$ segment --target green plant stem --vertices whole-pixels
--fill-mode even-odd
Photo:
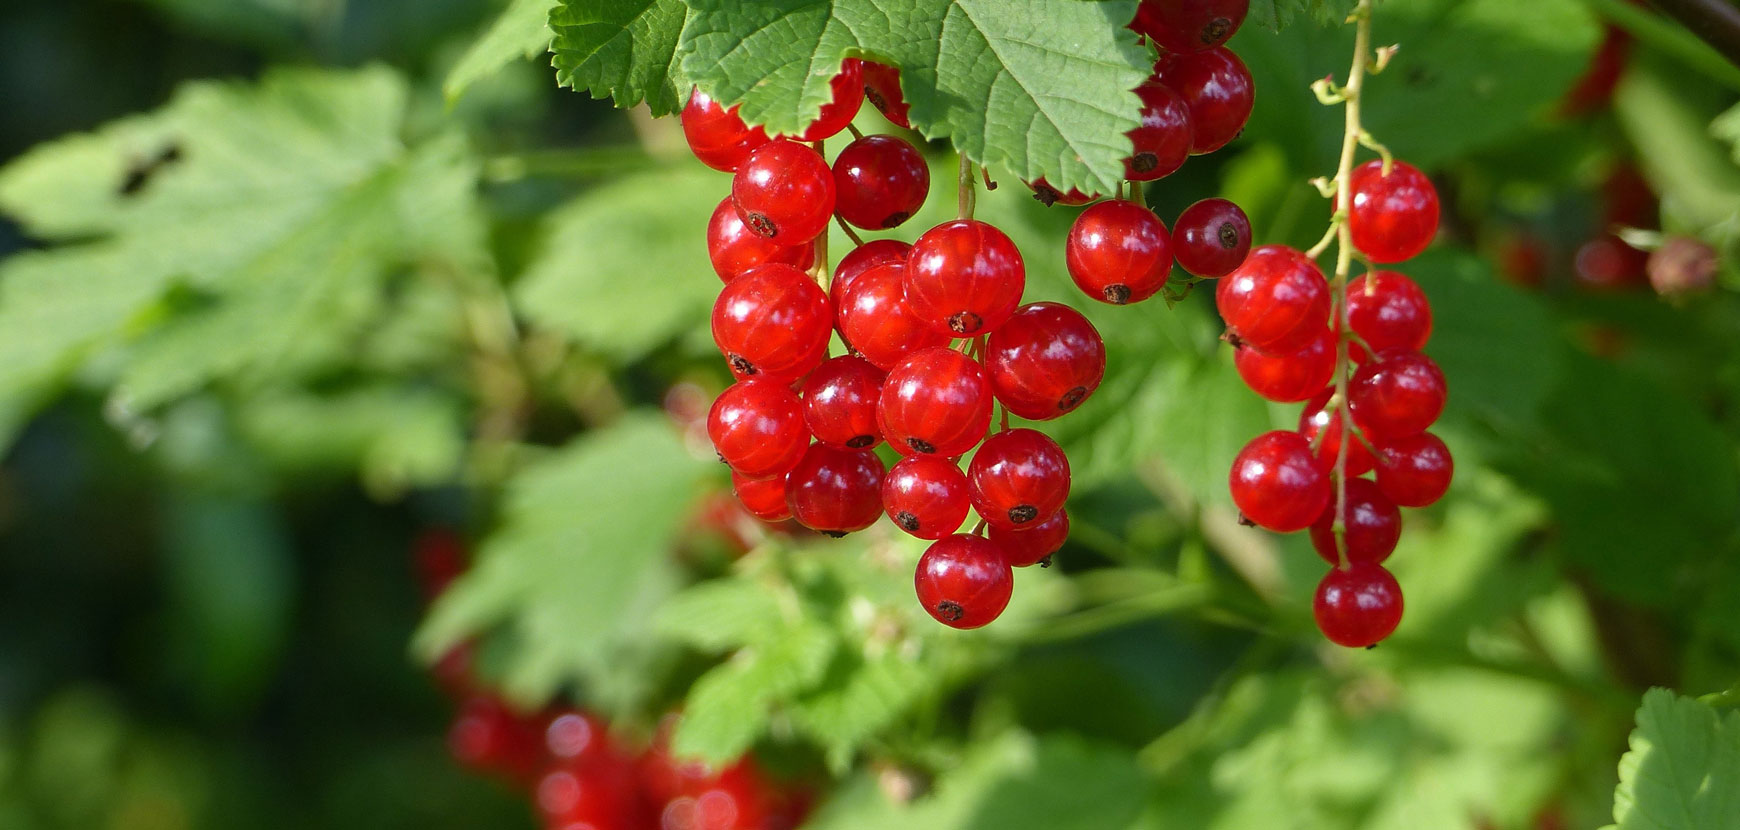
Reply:
[[[814,256],[813,273],[817,282],[825,289],[830,288],[831,276],[831,270],[828,257],[828,239],[829,235],[824,226],[823,232],[818,235],[814,242]],[[825,141],[818,140],[812,143],[812,147],[816,153],[826,159]]]
[[[976,200],[975,182],[972,164],[963,152],[959,157],[958,196],[958,214],[960,219],[972,219],[974,215]]]
[[[1621,28],[1641,42],[1733,89],[1740,90],[1740,67],[1735,66],[1733,55],[1727,57],[1697,35],[1662,16],[1621,0],[1582,0],[1584,5]],[[1668,3],[1656,3],[1665,7]]]

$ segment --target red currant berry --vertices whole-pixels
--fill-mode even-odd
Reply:
[[[1400,622],[1403,609],[1402,593],[1394,577],[1379,564],[1359,562],[1344,569],[1331,569],[1318,586],[1313,603],[1314,616],[1320,629],[1328,639],[1342,646],[1353,648],[1370,647],[1389,636]]]
[[[1367,362],[1355,374],[1350,384],[1348,402],[1354,422],[1372,438],[1394,439],[1421,433],[1434,423],[1444,408],[1447,391],[1444,376],[1436,364],[1421,353],[1401,350],[1390,350],[1378,353],[1376,360]]]
[[[790,245],[808,242],[825,231],[835,206],[834,176],[824,159],[809,147],[788,140],[774,140],[758,148],[743,161],[732,180],[732,199],[746,225],[758,235]]]
[[[1189,109],[1177,92],[1151,78],[1135,90],[1141,102],[1140,126],[1126,133],[1133,141],[1133,154],[1124,162],[1127,180],[1142,182],[1160,179],[1176,171],[1188,159],[1192,142],[1192,128]]]
[[[877,265],[896,263],[904,266],[911,248],[909,244],[893,239],[870,240],[844,255],[836,266],[829,288],[831,306],[838,316],[846,292],[858,275]]]
[[[1614,234],[1605,233],[1579,246],[1574,256],[1573,269],[1579,286],[1601,290],[1639,286],[1645,283],[1649,254],[1631,246]]]
[[[1432,313],[1425,294],[1414,281],[1397,272],[1378,270],[1354,279],[1347,286],[1348,317],[1351,328],[1370,349],[1378,351],[1393,349],[1417,351],[1423,348],[1429,338],[1432,327]]]
[[[1440,211],[1437,193],[1430,180],[1417,169],[1403,162],[1395,161],[1388,175],[1384,174],[1382,160],[1372,160],[1354,169],[1349,182],[1351,207],[1348,213],[1348,226],[1354,246],[1376,263],[1391,263],[1409,259],[1424,250],[1436,234]]]
[[[1284,402],[1305,401],[1322,390],[1331,380],[1335,372],[1337,338],[1331,330],[1324,328],[1317,337],[1300,350],[1279,355],[1271,355],[1244,344],[1235,349],[1235,367],[1246,384],[1259,395],[1271,401]]]
[[[756,518],[766,522],[777,522],[792,518],[786,499],[786,476],[780,475],[765,479],[747,479],[733,469],[732,474],[733,492],[745,511]]]
[[[1384,459],[1376,466],[1376,485],[1387,497],[1398,505],[1409,507],[1425,507],[1438,501],[1447,491],[1454,473],[1453,459],[1446,445],[1432,433],[1424,432],[1413,436],[1388,440],[1378,445]]]
[[[1067,458],[1061,447],[1051,438],[1036,430],[1020,428],[1003,431],[985,440],[969,464],[968,475],[972,505],[991,526],[1014,530],[1034,526],[1061,510],[1069,492],[1070,472]]]
[[[806,527],[836,537],[869,527],[882,513],[880,496],[885,467],[880,458],[871,451],[834,449],[823,444],[812,444],[787,477],[787,503],[795,520]]]
[[[893,136],[871,135],[852,141],[837,157],[833,168],[836,196],[836,211],[847,223],[869,230],[889,229],[901,225],[922,206],[928,193],[929,171],[922,155],[909,143]]]
[[[1067,509],[1060,509],[1056,514],[1042,522],[1026,526],[1019,530],[1006,530],[995,525],[988,526],[987,537],[1003,551],[1006,560],[1011,567],[1025,567],[1042,563],[1049,565],[1046,560],[1060,549],[1068,537],[1069,521]]]
[[[1087,295],[1106,303],[1118,305],[1141,301],[1158,292],[1169,278],[1172,261],[1170,236],[1163,222],[1145,207],[1129,201],[1111,200],[1096,204],[1081,212],[1073,224],[1066,240],[1066,264],[1073,281]]]
[[[1179,266],[1193,275],[1212,278],[1224,276],[1239,267],[1245,260],[1250,250],[1252,235],[1248,217],[1235,203],[1224,199],[1210,198],[1193,203],[1181,213],[1173,228],[1173,248]]]
[[[1162,61],[1158,78],[1181,95],[1188,108],[1192,130],[1191,153],[1199,155],[1215,151],[1227,144],[1242,131],[1252,111],[1254,100],[1254,82],[1244,63],[1231,51],[1223,47],[1214,47],[1201,52],[1171,54]]]
[[[1049,420],[1074,410],[1098,388],[1105,372],[1106,358],[1104,342],[1092,324],[1076,310],[1060,303],[1043,302],[1022,306],[987,341],[984,363],[994,394],[1012,414],[1031,420]]]
[[[1344,544],[1346,561],[1350,563],[1366,562],[1381,563],[1392,553],[1400,538],[1402,518],[1399,508],[1368,479],[1351,477],[1346,484],[1347,508],[1345,514]],[[1338,564],[1338,552],[1333,526],[1340,508],[1334,494],[1324,512],[1312,525],[1309,532],[1311,542],[1317,553],[1332,565]]]
[[[751,268],[769,262],[777,262],[807,271],[814,263],[814,243],[791,246],[780,244],[752,233],[743,223],[730,198],[722,199],[713,213],[708,225],[707,238],[709,257],[718,276],[727,283]]]
[[[928,348],[943,346],[950,342],[949,337],[924,325],[911,312],[906,303],[904,289],[905,263],[895,262],[872,267],[858,275],[842,297],[838,324],[842,337],[852,348],[877,368],[890,371],[910,354]]]
[[[1065,193],[1050,185],[1043,177],[1027,183],[1034,194],[1035,199],[1048,207],[1055,205],[1076,206],[1084,205],[1101,198],[1100,194],[1087,194],[1074,187]]]
[[[980,221],[965,219],[946,222],[923,233],[912,247],[905,276],[905,294],[909,308],[920,321],[953,337],[970,337],[992,331],[1005,322],[1019,304],[1025,285],[1025,266],[1015,244],[999,229]]]
[[[876,62],[859,61],[864,87],[864,97],[892,123],[903,128],[911,128],[908,116],[910,106],[903,99],[897,68]]]
[[[1298,431],[1316,450],[1317,455],[1325,469],[1334,469],[1342,437],[1342,422],[1338,409],[1324,409],[1334,392],[1334,389],[1325,389],[1308,402],[1301,413]],[[1374,462],[1373,456],[1362,441],[1355,437],[1347,450],[1346,475],[1359,476],[1373,469]],[[1319,432],[1324,432],[1322,439],[1318,439]]]
[[[833,98],[822,107],[817,119],[808,126],[795,140],[809,143],[824,140],[837,134],[846,128],[859,111],[865,98],[860,61],[850,59],[843,62],[842,69],[829,83]]]
[[[750,376],[800,377],[824,358],[832,321],[826,294],[805,273],[787,265],[772,263],[755,267],[727,284],[715,302],[711,323],[714,340],[736,374]]]
[[[954,462],[933,456],[911,456],[903,459],[894,466],[884,480],[882,492],[883,508],[892,521],[904,531],[918,538],[930,540],[940,539],[958,531],[970,508],[967,477]]]
[[[921,605],[938,621],[956,629],[974,629],[988,624],[1001,614],[1013,593],[1013,574],[1002,553],[995,544],[982,537],[965,534],[958,534],[933,543],[920,558],[915,575],[915,587]]]
[[[893,369],[884,384],[880,404],[885,439],[895,445],[903,445],[919,453],[951,457],[964,454],[978,444],[988,429],[992,411],[992,395],[983,371],[978,363],[949,348],[936,347],[914,353]]]
[[[841,449],[865,449],[873,447],[880,439],[876,413],[885,373],[859,356],[841,356],[824,361],[807,377],[803,390],[806,423],[812,435],[820,442]]]
[[[456,760],[468,766],[505,775],[516,780],[529,783],[536,776],[536,769],[543,759],[543,741],[539,725],[513,712],[497,697],[479,694],[466,700],[449,729],[447,737],[448,749]]]
[[[1235,458],[1230,477],[1230,489],[1234,502],[1246,519],[1272,531],[1291,532],[1304,529],[1319,517],[1332,496],[1328,471],[1311,452],[1308,442],[1297,432],[1271,431],[1258,436],[1246,445]]]
[[[1285,246],[1267,245],[1253,250],[1242,265],[1216,284],[1216,306],[1231,332],[1242,342],[1269,353],[1286,353],[1306,346],[1329,325],[1331,300],[1328,285],[1317,266],[1301,252]]]
[[[695,89],[681,115],[682,126],[687,143],[695,156],[709,167],[726,172],[734,172],[753,150],[768,142],[769,138],[761,128],[749,128],[737,114],[737,107],[727,110],[699,89]]]
[[[801,403],[796,394],[784,385],[766,381],[752,380],[735,384],[722,392],[711,407],[708,417],[708,434],[721,458],[745,479],[762,479],[784,474],[794,466],[802,456],[810,438],[804,422]]]
[[[1249,0],[1142,0],[1130,28],[1146,37],[1164,50],[1175,53],[1194,52],[1221,46],[1238,30],[1248,11]]]

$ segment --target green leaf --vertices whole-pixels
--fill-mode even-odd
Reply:
[[[1249,6],[1245,25],[1260,25],[1275,33],[1292,24],[1299,15],[1304,14],[1319,25],[1330,25],[1342,23],[1357,5],[1357,0],[1253,0]]]
[[[1740,163],[1740,104],[1728,109],[1710,123],[1710,134],[1722,141],[1731,145],[1730,153],[1735,162]]]
[[[831,769],[846,771],[858,747],[896,723],[912,707],[934,691],[938,684],[922,660],[884,647],[869,655],[862,649],[840,649],[815,690],[796,701],[790,713],[795,724],[822,745]]]
[[[549,17],[558,0],[513,0],[483,35],[470,46],[449,72],[443,84],[443,91],[449,102],[458,99],[472,83],[494,73],[507,64],[548,52],[554,35],[549,25]]]
[[[764,586],[742,579],[721,579],[703,582],[686,589],[662,604],[655,621],[658,633],[705,651],[719,652],[769,638],[781,626],[781,613],[775,598]]]
[[[1700,230],[1734,223],[1740,215],[1740,173],[1733,160],[1740,152],[1740,145],[1727,154],[1712,137],[1712,132],[1732,118],[1710,125],[1715,111],[1681,80],[1683,68],[1657,59],[1634,61],[1615,90],[1614,110],[1629,140],[1637,146],[1639,165],[1663,196],[1662,211],[1685,225]]]
[[[1715,830],[1740,826],[1740,714],[1731,711],[1725,715],[1700,702],[1657,688],[1646,692],[1637,714],[1637,726],[1630,736],[1630,749],[1619,763],[1620,783],[1615,793],[1614,814],[1617,830]]]
[[[684,75],[722,101],[742,104],[741,116],[773,133],[796,134],[815,119],[832,94],[828,85],[846,57],[863,55],[900,67],[911,123],[928,138],[947,138],[970,158],[1029,180],[1043,176],[1060,188],[1110,193],[1119,181],[1130,145],[1125,133],[1137,126],[1139,105],[1132,91],[1151,70],[1150,59],[1123,25],[1135,15],[1132,0],[1031,0],[1014,13],[1000,0],[780,0],[747,4],[728,0],[696,0],[680,46]]]
[[[429,391],[382,385],[352,389],[340,394],[325,396],[281,391],[247,399],[239,413],[239,432],[284,470],[360,465],[365,484],[374,492],[385,495],[399,493],[409,486],[435,484],[453,479],[465,450],[463,413],[456,398]]]
[[[723,764],[743,755],[764,732],[774,704],[812,685],[821,678],[838,643],[830,630],[814,624],[791,626],[766,644],[743,648],[723,664],[711,670],[695,682],[685,702],[684,715],[673,737],[673,753],[683,757],[696,757],[713,764]]]
[[[562,0],[550,10],[549,25],[555,34],[552,49],[559,84],[588,92],[595,98],[611,97],[618,107],[630,107],[644,100],[654,117],[676,112],[688,93],[689,83],[677,72],[680,51],[678,45],[689,12],[683,0]]]

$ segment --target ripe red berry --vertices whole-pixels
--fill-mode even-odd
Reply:
[[[1179,266],[1193,275],[1211,278],[1225,276],[1244,262],[1250,250],[1252,237],[1249,220],[1244,211],[1231,201],[1209,197],[1192,204],[1181,213],[1172,229],[1173,251]]]
[[[1271,355],[1244,344],[1235,349],[1235,366],[1240,376],[1251,389],[1266,399],[1279,402],[1297,402],[1307,400],[1322,390],[1334,377],[1337,355],[1337,338],[1329,328],[1323,328],[1319,335],[1299,350],[1278,355]]]
[[[543,760],[543,743],[540,725],[512,711],[498,698],[488,695],[477,695],[466,700],[449,729],[447,737],[448,750],[456,760],[468,766],[505,775],[515,780],[529,783],[535,777],[537,765]]]
[[[1392,553],[1400,538],[1402,518],[1399,508],[1368,479],[1351,477],[1346,484],[1347,508],[1345,514],[1344,542],[1346,562],[1362,562],[1381,563]],[[1332,488],[1331,500],[1321,516],[1312,524],[1309,534],[1312,545],[1319,555],[1333,566],[1339,562],[1333,527],[1339,508]]]
[[[891,370],[909,355],[919,350],[946,345],[951,340],[948,336],[925,325],[912,314],[906,303],[904,288],[905,262],[894,262],[871,267],[855,277],[841,299],[838,323],[843,341],[879,369]]]
[[[852,141],[836,158],[833,168],[836,196],[836,210],[843,219],[854,226],[871,230],[889,229],[901,225],[921,207],[928,195],[929,171],[922,154],[909,143],[893,136],[871,135]]]
[[[1098,387],[1105,373],[1106,355],[1103,340],[1091,323],[1076,310],[1060,303],[1041,302],[1021,306],[987,341],[984,363],[994,395],[1013,414],[1031,420],[1050,420],[1071,411],[1088,398]]]
[[[775,262],[790,265],[800,270],[807,270],[814,264],[814,243],[808,243],[792,246],[784,245],[754,234],[743,223],[730,197],[725,197],[717,206],[709,222],[707,236],[709,258],[718,276],[727,283],[751,268],[769,262]]]
[[[692,94],[681,115],[682,126],[687,143],[695,156],[709,167],[726,172],[734,172],[753,150],[768,142],[769,138],[761,128],[749,128],[737,114],[737,107],[727,110],[697,88]]]
[[[752,380],[738,383],[724,390],[715,401],[708,414],[708,435],[720,457],[745,479],[761,479],[783,474],[794,466],[802,456],[810,438],[804,422],[801,403],[795,393],[782,384],[768,381]]]
[[[1400,621],[1403,609],[1402,593],[1394,577],[1379,564],[1354,563],[1345,569],[1332,568],[1317,587],[1312,610],[1318,626],[1328,639],[1340,645],[1352,648],[1370,647],[1391,634]]]
[[[1130,28],[1148,38],[1164,50],[1176,53],[1201,51],[1222,45],[1236,32],[1246,16],[1249,0],[1142,0]]]
[[[795,379],[813,368],[824,357],[832,322],[826,294],[803,272],[785,264],[770,263],[751,269],[726,285],[715,302],[710,323],[715,342],[735,372],[741,376],[760,376]]]
[[[849,59],[843,62],[842,68],[829,83],[833,98],[823,106],[817,118],[795,139],[806,143],[824,140],[837,134],[851,122],[861,107],[865,96],[860,61]]]
[[[841,449],[869,449],[881,440],[876,415],[885,373],[860,357],[847,355],[826,360],[809,375],[803,387],[804,410],[806,423],[812,435],[820,442]]]
[[[1001,614],[1013,593],[1013,574],[1002,553],[995,544],[982,537],[965,534],[958,534],[936,542],[927,549],[919,561],[915,575],[915,588],[921,605],[938,621],[956,629],[971,629],[984,626]]]
[[[788,140],[773,140],[756,149],[740,165],[732,180],[732,199],[746,225],[758,235],[790,245],[808,242],[825,231],[835,206],[834,176],[824,159],[809,147]]]
[[[1312,455],[1309,445],[1300,433],[1285,431],[1272,431],[1257,436],[1239,452],[1230,471],[1230,488],[1234,502],[1246,519],[1272,531],[1291,532],[1306,528],[1319,517],[1331,498],[1329,474],[1323,464]]]
[[[1003,551],[1006,560],[1011,567],[1025,567],[1040,563],[1059,550],[1067,539],[1069,531],[1068,509],[1061,509],[1049,519],[1015,530],[1007,530],[995,525],[988,526],[987,537]]]
[[[1423,354],[1402,350],[1388,350],[1380,353],[1356,372],[1350,383],[1348,402],[1353,419],[1375,442],[1409,436],[1423,432],[1434,423],[1442,412],[1447,394],[1444,376],[1436,364]]]
[[[1072,188],[1066,192],[1060,191],[1042,178],[1026,183],[1033,192],[1036,200],[1048,207],[1055,205],[1078,206],[1103,198],[1101,194],[1087,194],[1076,188]]]
[[[786,476],[782,474],[766,479],[747,479],[733,469],[732,474],[733,492],[745,511],[756,518],[766,522],[777,522],[792,518],[786,499]]]
[[[1376,466],[1376,485],[1387,497],[1398,505],[1409,507],[1424,507],[1436,502],[1446,493],[1454,473],[1453,459],[1448,449],[1440,439],[1427,431],[1413,436],[1387,440],[1378,445],[1384,459]]]
[[[899,263],[904,267],[911,245],[891,238],[867,241],[844,255],[836,266],[829,286],[830,304],[836,315],[836,326],[839,326],[839,316],[845,294],[858,275],[875,266],[890,263]]]
[[[894,67],[870,61],[860,61],[860,70],[864,85],[864,96],[892,123],[903,128],[911,128],[908,118],[909,105],[904,101],[899,81],[899,70]]]
[[[1329,325],[1331,300],[1328,285],[1317,266],[1301,252],[1285,246],[1267,245],[1253,250],[1240,267],[1218,282],[1216,289],[1217,308],[1231,331],[1244,343],[1266,352],[1283,353],[1305,347]]]
[[[882,498],[884,510],[897,527],[918,538],[936,541],[959,530],[970,508],[967,477],[954,462],[938,457],[921,455],[904,458],[890,470],[883,483]]]
[[[869,527],[882,513],[880,496],[885,465],[873,451],[835,449],[823,444],[812,444],[787,477],[787,503],[795,520],[804,526],[831,536],[839,536]]]
[[[1417,351],[1423,348],[1429,338],[1432,327],[1432,314],[1426,295],[1415,282],[1402,274],[1391,271],[1378,270],[1351,280],[1347,288],[1349,326],[1374,351],[1393,349]]]
[[[1192,127],[1191,153],[1199,155],[1215,151],[1227,144],[1242,131],[1251,113],[1254,101],[1254,82],[1244,63],[1232,52],[1224,47],[1213,47],[1201,52],[1166,55],[1157,66],[1160,81],[1179,93],[1187,106]]]
[[[1649,254],[1631,246],[1614,234],[1604,233],[1578,247],[1573,260],[1573,270],[1579,286],[1601,290],[1640,286],[1645,283]]]
[[[552,758],[565,762],[611,758],[616,752],[609,739],[605,722],[594,715],[577,711],[569,711],[558,714],[551,718],[544,731],[546,748]]]
[[[1391,263],[1408,259],[1423,251],[1436,234],[1440,209],[1437,193],[1430,180],[1417,169],[1403,162],[1395,161],[1388,175],[1384,174],[1382,160],[1372,160],[1354,169],[1349,180],[1351,206],[1348,213],[1348,226],[1354,246],[1376,263]]]
[[[1306,440],[1317,448],[1317,455],[1325,469],[1334,469],[1342,437],[1342,422],[1338,409],[1324,409],[1327,403],[1334,393],[1334,389],[1325,389],[1308,402],[1301,413],[1298,430]],[[1359,476],[1373,469],[1374,459],[1364,443],[1356,437],[1349,446],[1345,472],[1349,476]],[[1320,442],[1317,437],[1323,430],[1327,430]]]
[[[1163,222],[1145,207],[1126,200],[1109,200],[1094,205],[1081,212],[1073,224],[1066,240],[1066,264],[1073,281],[1087,295],[1106,303],[1118,305],[1141,301],[1158,292],[1165,284],[1170,274],[1172,259],[1170,236]]]
[[[981,366],[960,353],[946,347],[935,347],[914,353],[893,369],[884,384],[879,409],[885,437],[892,445],[902,445],[919,453],[950,457],[962,455],[979,443],[988,429],[992,411],[992,393]]]
[[[1013,531],[1036,525],[1061,510],[1069,492],[1070,472],[1067,458],[1061,447],[1049,437],[1035,430],[1020,428],[1001,432],[985,440],[970,462],[968,472],[972,505],[991,526]]]
[[[953,337],[970,337],[997,329],[1018,306],[1025,286],[1025,265],[1015,245],[1003,232],[985,222],[965,219],[946,222],[923,233],[912,247],[905,276],[905,293],[909,309],[922,322]]]
[[[1193,130],[1188,107],[1178,93],[1154,79],[1148,79],[1135,90],[1141,103],[1140,126],[1126,133],[1133,141],[1133,153],[1125,162],[1125,178],[1131,181],[1154,181],[1169,175],[1181,167],[1190,154]]]

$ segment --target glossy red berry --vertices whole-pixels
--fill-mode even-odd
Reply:
[[[1254,100],[1254,82],[1244,63],[1231,51],[1223,47],[1215,47],[1199,52],[1167,55],[1157,67],[1160,81],[1178,92],[1188,107],[1192,129],[1191,153],[1200,155],[1218,150],[1237,136],[1243,129],[1252,111]]]
[[[806,424],[817,441],[842,449],[869,449],[881,440],[876,415],[885,373],[861,357],[847,355],[826,360],[807,376],[803,389],[803,395]]]
[[[1042,302],[1022,306],[987,340],[984,363],[994,395],[1013,414],[1031,420],[1050,420],[1074,410],[1098,388],[1105,372],[1106,358],[1104,342],[1092,324],[1076,310],[1060,303]]]
[[[1130,28],[1143,35],[1168,52],[1194,52],[1221,46],[1238,30],[1248,11],[1249,0],[1142,0]]]
[[[1428,431],[1413,436],[1387,440],[1378,445],[1384,459],[1376,467],[1376,485],[1387,497],[1398,505],[1409,507],[1425,507],[1438,501],[1447,491],[1453,477],[1454,465],[1450,452],[1441,440]]]
[[[1278,355],[1271,355],[1244,344],[1235,349],[1235,367],[1241,378],[1257,394],[1269,400],[1280,402],[1294,402],[1305,401],[1320,392],[1334,377],[1337,355],[1337,339],[1331,330],[1324,328],[1319,335],[1299,350]]]
[[[1342,421],[1337,409],[1324,409],[1333,394],[1334,389],[1325,389],[1308,402],[1301,413],[1298,430],[1307,441],[1317,448],[1317,455],[1325,469],[1334,469],[1342,437]],[[1364,443],[1355,437],[1347,450],[1346,473],[1350,476],[1359,476],[1373,469],[1374,459]],[[1326,431],[1322,440],[1318,441],[1318,433]]]
[[[1363,478],[1350,478],[1346,485],[1347,505],[1344,530],[1345,560],[1351,563],[1364,562],[1381,563],[1393,552],[1400,538],[1402,520],[1399,508],[1371,481]],[[1332,488],[1331,501],[1322,514],[1312,525],[1309,532],[1311,542],[1317,553],[1333,566],[1339,563],[1333,527],[1339,508]]]
[[[851,122],[860,109],[865,98],[860,61],[850,59],[843,62],[842,68],[829,83],[833,98],[823,106],[818,117],[796,140],[808,143],[824,140],[837,134]]]
[[[1141,102],[1140,125],[1127,133],[1133,143],[1133,153],[1125,162],[1125,176],[1128,180],[1141,182],[1157,180],[1171,174],[1181,167],[1190,154],[1193,130],[1188,107],[1180,95],[1156,80],[1150,79],[1134,90]]]
[[[1061,447],[1051,438],[1036,430],[1020,428],[1001,432],[987,439],[974,455],[968,467],[971,500],[975,509],[991,526],[1014,530],[1034,526],[1062,509],[1070,489],[1070,472],[1067,458]]]
[[[697,88],[692,94],[681,115],[682,126],[687,143],[695,156],[709,167],[726,172],[734,172],[752,151],[770,140],[762,129],[748,127],[737,114],[737,107],[727,110]]]
[[[792,468],[802,456],[810,438],[804,422],[801,400],[787,386],[776,382],[753,380],[737,383],[723,391],[715,401],[708,414],[708,435],[721,458],[745,479],[762,479],[783,474]]]
[[[823,444],[812,444],[787,477],[787,502],[794,519],[805,527],[833,536],[864,529],[873,523],[882,513],[880,496],[885,465],[873,451],[835,449]]]
[[[1353,419],[1374,442],[1410,436],[1423,432],[1435,422],[1444,408],[1447,392],[1444,375],[1431,359],[1417,352],[1398,350],[1378,352],[1377,359],[1366,363],[1356,372],[1350,383],[1348,402]]]
[[[1318,586],[1313,603],[1313,612],[1318,626],[1327,638],[1340,645],[1352,648],[1370,647],[1390,635],[1399,623],[1403,609],[1402,593],[1394,577],[1379,564],[1354,563],[1345,569],[1331,569]]]
[[[970,508],[967,477],[953,461],[933,456],[919,455],[905,458],[895,464],[884,479],[882,497],[884,510],[897,527],[918,538],[932,540],[940,539],[957,531],[966,518]]]
[[[899,70],[894,67],[870,61],[861,61],[860,69],[864,87],[864,97],[892,123],[903,128],[911,128],[908,116],[910,106],[904,101],[899,80]]]
[[[1007,605],[1013,590],[1012,569],[997,546],[983,537],[965,534],[957,534],[933,543],[920,558],[915,575],[915,588],[921,605],[938,621],[957,629],[981,628],[998,617]]]
[[[925,232],[917,239],[909,255],[905,279],[905,293],[909,308],[922,323],[953,337],[970,337],[993,331],[1007,319],[1019,304],[1025,285],[1025,265],[1015,245],[1003,232],[985,222],[965,219],[946,222]]]
[[[710,323],[716,344],[738,376],[766,376],[790,380],[799,377],[821,362],[833,325],[826,294],[803,272],[785,264],[770,263],[751,269],[726,285],[715,302]]]
[[[1072,188],[1066,193],[1049,184],[1043,177],[1027,183],[1037,201],[1048,207],[1056,205],[1075,206],[1084,205],[1103,197],[1099,194],[1088,194],[1076,188]]]
[[[1002,550],[1009,565],[1013,567],[1025,567],[1044,562],[1061,548],[1069,535],[1069,521],[1067,509],[1061,509],[1049,519],[1015,530],[1007,530],[995,525],[988,525],[987,537]]]
[[[1384,174],[1382,160],[1372,160],[1354,169],[1349,180],[1351,206],[1348,213],[1348,226],[1354,246],[1376,263],[1392,263],[1408,259],[1422,252],[1436,235],[1440,208],[1436,189],[1424,174],[1405,162],[1395,161],[1388,175]]]
[[[866,242],[844,255],[836,266],[829,286],[830,304],[836,315],[836,327],[846,291],[859,274],[877,265],[892,263],[905,264],[911,246],[907,243],[892,239],[880,239]]]
[[[869,135],[854,141],[837,155],[833,168],[836,197],[836,210],[843,219],[854,226],[871,230],[889,229],[901,225],[921,207],[927,197],[930,178],[928,167],[919,151],[906,141],[888,135]]]
[[[733,469],[732,474],[733,492],[744,510],[752,516],[766,522],[777,522],[792,518],[786,499],[786,477],[782,474],[767,479],[747,479]]]
[[[1229,329],[1244,343],[1266,352],[1283,353],[1305,347],[1329,325],[1331,299],[1328,285],[1317,266],[1300,251],[1281,245],[1266,245],[1253,250],[1242,265],[1216,284],[1216,305]]]
[[[835,206],[834,176],[824,159],[809,147],[788,140],[774,140],[756,149],[740,165],[732,180],[732,199],[745,224],[757,235],[789,245],[809,242],[826,230]]]
[[[1106,303],[1118,305],[1141,301],[1158,292],[1165,284],[1170,274],[1172,259],[1170,236],[1163,222],[1145,207],[1126,200],[1109,200],[1094,205],[1081,212],[1073,224],[1066,240],[1066,264],[1073,281],[1087,295]]]
[[[949,348],[935,347],[914,353],[893,369],[884,384],[880,405],[884,438],[894,445],[902,445],[918,453],[951,457],[962,455],[979,443],[988,429],[992,411],[992,393],[980,364]]]
[[[1426,295],[1415,282],[1402,274],[1391,271],[1379,270],[1356,278],[1349,283],[1347,289],[1349,323],[1352,329],[1370,349],[1380,352],[1391,349],[1418,351],[1423,348],[1430,336],[1432,328],[1432,314]]]
[[[1179,266],[1193,275],[1212,278],[1224,276],[1239,267],[1250,252],[1252,236],[1250,222],[1244,211],[1231,201],[1218,198],[1202,199],[1188,207],[1179,216],[1172,230],[1172,247]]]
[[[792,266],[800,270],[808,270],[814,263],[814,243],[787,246],[754,234],[743,223],[730,198],[726,197],[717,206],[709,222],[707,236],[709,258],[718,276],[727,283],[751,268],[769,262],[775,262]]]
[[[542,733],[537,723],[510,710],[499,698],[488,695],[476,695],[465,701],[448,731],[447,742],[449,751],[456,760],[465,765],[507,776],[518,781],[531,781],[543,756]]]
[[[1329,472],[1312,453],[1304,437],[1293,431],[1271,431],[1253,438],[1235,457],[1230,476],[1231,494],[1236,505],[1246,519],[1272,531],[1291,532],[1304,529],[1319,517],[1331,498]]]
[[[893,262],[871,267],[855,277],[841,299],[838,326],[844,341],[873,365],[884,370],[891,370],[910,354],[928,348],[943,346],[951,341],[948,336],[925,325],[912,314],[905,301],[904,276],[906,269],[904,262]]]

